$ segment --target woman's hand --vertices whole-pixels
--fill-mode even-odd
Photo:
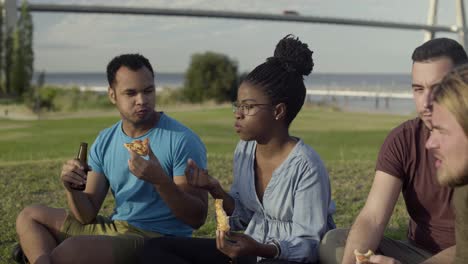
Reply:
[[[224,254],[228,256],[232,259],[237,257],[250,255],[251,256],[257,256],[258,249],[260,245],[256,240],[247,235],[239,233],[226,232],[217,230],[216,233],[216,244],[218,249]]]
[[[187,162],[187,166],[185,171],[185,175],[187,179],[188,184],[192,186],[210,191],[214,189],[219,184],[218,180],[217,180],[209,175],[207,170],[202,168],[199,168],[195,162],[191,159],[190,158]]]

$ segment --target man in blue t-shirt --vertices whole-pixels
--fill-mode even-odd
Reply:
[[[26,207],[17,217],[17,231],[21,246],[30,263],[65,263],[71,259],[78,263],[135,263],[135,254],[147,238],[161,236],[191,236],[193,228],[198,228],[204,223],[207,213],[207,192],[188,186],[185,174],[190,172],[195,163],[206,169],[206,149],[198,136],[185,126],[163,113],[155,111],[155,92],[154,73],[151,65],[146,58],[138,54],[124,54],[114,58],[107,66],[107,75],[109,84],[108,93],[110,100],[120,112],[121,120],[111,127],[101,131],[90,150],[88,164],[82,164],[76,160],[69,160],[62,167],[61,180],[65,188],[70,211],[37,205]],[[99,216],[98,213],[110,187],[115,200],[115,211],[111,218]],[[149,152],[147,156],[141,156],[131,150],[127,150],[123,144],[138,140],[149,140]],[[71,187],[84,185],[86,189],[82,192]],[[85,170],[88,165],[91,169],[86,175]]]

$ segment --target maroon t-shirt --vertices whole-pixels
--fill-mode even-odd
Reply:
[[[436,171],[434,163],[435,159],[433,155],[425,149],[425,144],[430,134],[429,130],[420,118],[416,118],[405,122],[390,132],[382,146],[377,161],[376,170],[384,172],[401,179],[403,183],[402,191],[408,213],[410,217],[408,235],[408,239],[422,248],[434,253],[436,253],[455,244],[454,223],[455,219],[451,204],[453,189],[440,186],[436,177]]]

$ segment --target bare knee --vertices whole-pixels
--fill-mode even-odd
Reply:
[[[331,245],[334,247],[344,247],[346,243],[347,238],[349,231],[349,229],[334,229],[329,231],[328,231],[323,238],[321,242],[321,246],[327,245]]]
[[[350,229],[335,229],[327,232],[321,241],[319,248],[319,253],[320,263],[324,263],[328,264],[333,263],[341,263],[342,257],[343,259],[344,250],[349,230]]]
[[[42,205],[31,205],[24,208],[18,215],[16,221],[16,230],[19,235],[22,231],[28,230],[31,225],[35,223],[43,225],[48,228],[52,230],[59,230],[62,224],[66,217],[66,211],[63,209],[58,209],[52,208]]]
[[[32,205],[24,208],[18,215],[16,221],[16,229],[19,230],[27,224],[32,221],[35,220],[35,216],[36,216],[41,213],[41,211],[44,206],[40,205]]]

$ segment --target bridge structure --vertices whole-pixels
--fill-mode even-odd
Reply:
[[[456,22],[452,25],[437,25],[437,18],[438,0],[429,0],[428,20],[426,24],[404,23],[389,21],[382,21],[328,17],[301,15],[295,12],[285,12],[282,14],[273,14],[253,12],[240,12],[217,10],[177,9],[158,8],[91,5],[55,4],[29,4],[29,8],[31,12],[47,12],[105,14],[170,16],[197,17],[226,19],[236,19],[291,22],[330,24],[350,26],[377,27],[382,28],[410,30],[422,30],[424,33],[424,39],[427,40],[434,38],[436,32],[449,32],[457,34],[459,41],[465,48],[468,44],[468,33],[466,28],[464,0],[455,0]],[[4,2],[6,17],[6,26],[9,28],[15,28],[19,6],[19,0],[0,0]]]
[[[450,25],[437,25],[437,18],[438,0],[429,0],[429,6],[428,15],[426,24],[409,23],[403,23],[391,21],[382,21],[314,16],[302,15],[295,12],[286,12],[282,14],[273,14],[253,12],[239,12],[219,10],[175,9],[142,7],[134,7],[91,5],[53,4],[28,4],[31,12],[73,13],[94,14],[142,15],[149,16],[169,16],[192,17],[214,18],[221,19],[235,19],[269,21],[309,23],[330,24],[348,26],[373,27],[393,29],[410,30],[422,31],[424,34],[424,42],[434,38],[437,32],[450,32],[458,35],[458,40],[467,50],[468,40],[468,32],[466,26],[464,0],[455,0],[455,13],[456,20],[454,24]],[[307,96],[316,95],[355,97],[374,97],[377,103],[380,98],[387,101],[392,98],[400,99],[405,98],[411,98],[411,93],[376,92],[362,91],[341,91],[319,90],[308,90]],[[19,0],[3,0],[7,28],[14,28],[16,24],[19,7]],[[103,87],[96,87],[96,90],[101,91]]]

